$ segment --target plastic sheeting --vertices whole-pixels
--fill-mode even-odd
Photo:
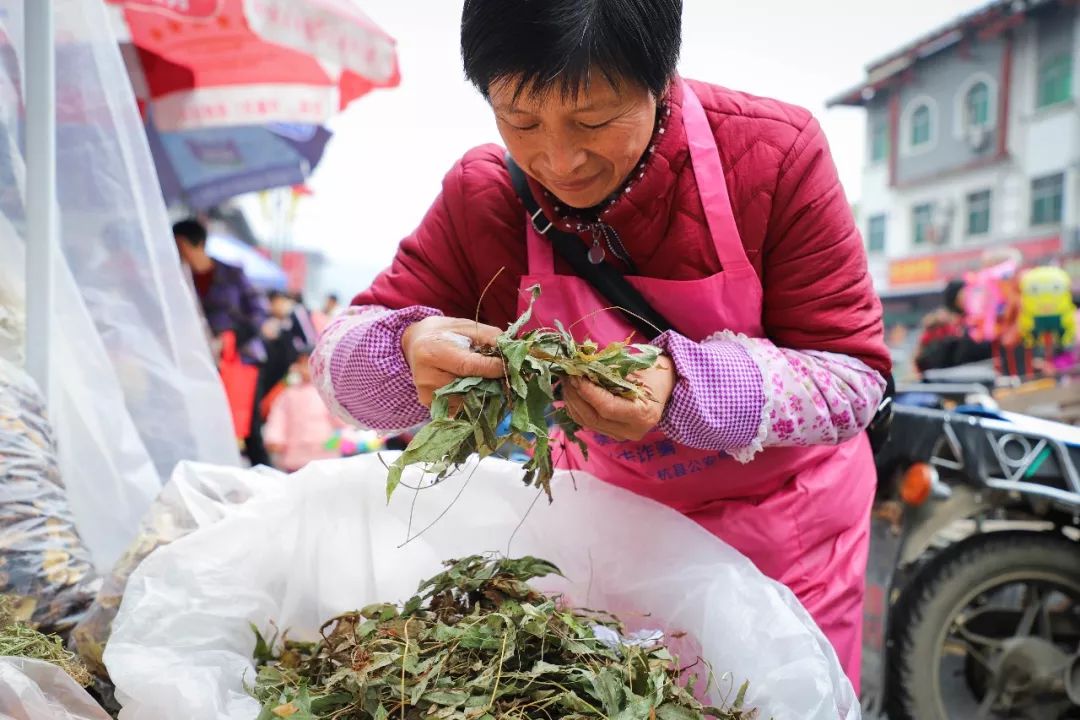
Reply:
[[[110,720],[109,715],[93,700],[89,694],[61,669],[43,661],[12,657],[0,657],[0,720]]]
[[[92,672],[101,676],[107,675],[102,656],[131,574],[153,551],[225,517],[232,507],[248,502],[269,486],[279,486],[284,476],[274,470],[261,466],[251,471],[227,467],[216,467],[183,463],[178,468],[143,519],[136,539],[106,577],[94,604],[73,632],[72,637],[79,654]]]
[[[126,720],[249,720],[258,714],[258,704],[245,689],[256,678],[251,659],[255,643],[249,622],[265,630],[274,622],[294,639],[313,639],[326,619],[371,603],[408,600],[421,580],[437,574],[444,560],[488,552],[536,556],[555,562],[566,579],[547,578],[539,587],[564,594],[571,604],[618,613],[630,631],[661,629],[673,639],[672,650],[688,665],[700,655],[717,675],[721,694],[749,679],[748,703],[767,717],[809,720],[855,720],[861,715],[856,697],[829,643],[788,589],[764,577],[745,557],[678,512],[580,473],[556,475],[552,505],[521,484],[521,466],[492,459],[468,466],[437,485],[412,493],[421,473],[411,472],[386,507],[386,468],[374,454],[351,459],[314,463],[292,476],[256,476],[249,471],[183,466],[172,482],[185,487],[170,496],[187,504],[198,493],[254,492],[248,500],[229,506],[200,502],[173,510],[208,519],[199,529],[153,552],[132,574],[104,657]]]
[[[239,463],[227,404],[210,355],[193,294],[183,278],[140,116],[101,0],[56,0],[57,54],[58,191],[61,251],[57,257],[52,339],[52,417],[58,438],[61,468],[77,524],[98,568],[108,569],[133,539],[142,515],[177,463],[188,458],[229,465]],[[22,0],[0,0],[0,254],[3,291],[0,295],[0,353],[17,357],[19,349],[10,347],[24,332],[12,318],[23,315],[24,165],[22,154]]]

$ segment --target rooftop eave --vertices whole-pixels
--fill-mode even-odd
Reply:
[[[903,73],[922,60],[928,58],[960,43],[969,35],[985,40],[1012,29],[1022,23],[1027,13],[1039,7],[1058,2],[1065,4],[1076,4],[1076,0],[995,0],[924,36],[895,52],[868,65],[866,70],[867,78],[863,83],[828,100],[826,107],[847,106],[862,107],[884,88],[903,77]]]
[[[892,82],[892,78],[888,78],[876,83],[863,83],[831,98],[826,101],[826,108],[830,109],[841,106],[856,107],[864,107]]]

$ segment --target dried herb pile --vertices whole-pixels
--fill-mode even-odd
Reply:
[[[0,656],[28,658],[47,662],[59,667],[84,687],[89,686],[92,680],[90,673],[74,654],[66,650],[62,640],[56,636],[43,635],[26,622],[25,604],[18,598],[7,595],[0,595]]]
[[[551,497],[549,482],[554,472],[549,422],[560,427],[567,437],[587,452],[585,445],[575,434],[580,428],[564,409],[552,410],[552,404],[559,399],[559,380],[569,377],[584,377],[616,395],[627,398],[646,398],[646,391],[629,376],[653,366],[661,353],[657,347],[620,341],[601,348],[592,342],[577,343],[558,320],[554,329],[541,328],[516,337],[531,318],[533,305],[540,294],[540,286],[533,286],[528,309],[500,335],[495,348],[473,348],[478,352],[503,359],[506,371],[503,379],[461,378],[438,390],[431,408],[432,421],[420,431],[389,469],[387,487],[388,499],[399,484],[406,466],[424,464],[426,472],[441,480],[475,453],[484,459],[508,442],[531,451],[532,457],[525,465],[524,483],[541,488]],[[510,425],[500,432],[500,423],[509,415]]]
[[[264,706],[258,720],[369,720],[437,718],[444,720],[549,719],[689,720],[709,717],[721,720],[752,720],[758,713],[742,708],[745,684],[729,708],[703,706],[694,696],[694,678],[681,685],[677,663],[658,638],[646,643],[625,639],[619,620],[607,614],[563,607],[558,600],[532,589],[529,580],[558,572],[552,564],[533,558],[495,559],[476,556],[446,563],[449,569],[421,585],[417,594],[401,608],[385,603],[332,619],[321,629],[323,639],[315,644],[265,638],[257,632],[256,660],[260,667],[253,694]]]

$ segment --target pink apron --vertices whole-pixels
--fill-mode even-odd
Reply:
[[[591,451],[587,462],[573,443],[567,443],[561,466],[582,470],[681,511],[750,558],[762,572],[791,588],[832,642],[850,679],[858,690],[863,589],[868,549],[869,518],[875,483],[874,463],[865,433],[837,447],[770,448],[744,466],[725,454],[681,446],[656,431],[639,442],[619,442],[591,433],[583,433]],[[690,282],[631,276],[626,279],[686,337],[699,342],[724,329],[754,337],[762,337],[762,286],[744,250],[735,222],[714,137],[698,98],[684,83],[684,121],[696,180],[722,273]],[[555,274],[552,245],[528,223],[528,275],[522,279],[522,289],[538,283],[543,288],[530,328],[552,325],[556,318],[568,325],[609,304],[579,277]],[[604,343],[627,338],[634,330],[619,312],[597,313],[575,327],[575,335]],[[522,310],[527,293],[520,293]]]

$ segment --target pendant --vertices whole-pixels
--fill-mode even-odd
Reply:
[[[599,242],[595,242],[588,251],[588,259],[592,264],[597,265],[604,261],[606,254],[604,249]]]

